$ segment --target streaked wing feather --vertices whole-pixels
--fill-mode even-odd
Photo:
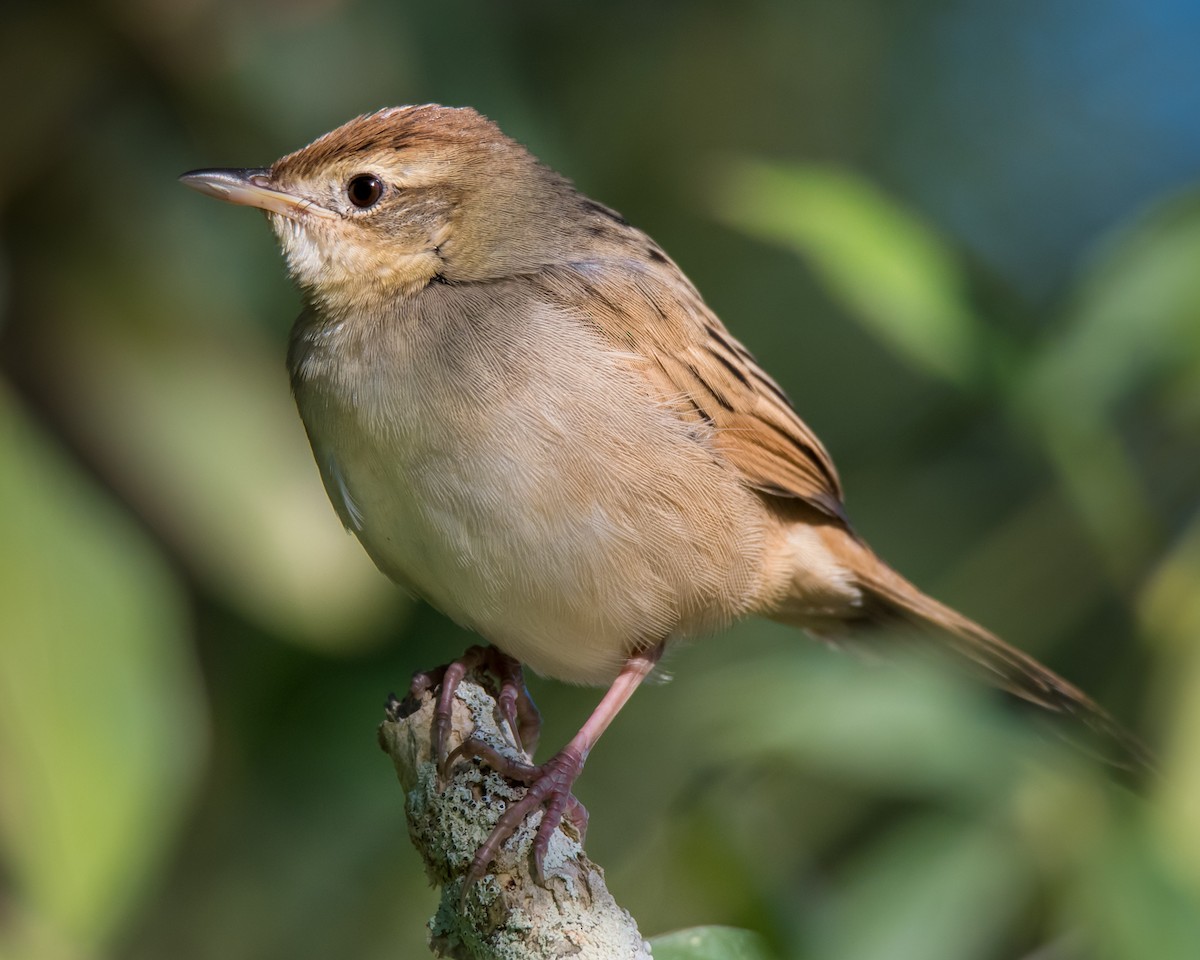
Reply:
[[[618,348],[632,357],[667,402],[677,401],[683,415],[702,420],[712,427],[714,446],[742,475],[748,485],[770,496],[801,499],[833,518],[845,523],[841,485],[830,456],[810,428],[799,418],[781,388],[759,366],[750,353],[727,330],[673,263],[658,265],[624,260],[593,262],[548,268],[541,277],[548,293],[591,324]]]

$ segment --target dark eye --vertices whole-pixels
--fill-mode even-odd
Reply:
[[[347,194],[350,201],[353,205],[361,209],[369,208],[379,201],[384,189],[384,185],[376,176],[368,174],[361,174],[353,177],[349,182],[347,188]]]

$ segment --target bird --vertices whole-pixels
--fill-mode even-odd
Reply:
[[[1137,755],[1141,745],[1081,690],[970,619],[922,592],[879,558],[851,525],[834,461],[778,384],[720,321],[685,274],[657,243],[613,209],[590,198],[473,108],[430,104],[387,108],[357,117],[265,168],[201,169],[181,175],[182,183],[221,200],[265,211],[304,304],[287,349],[291,386],[325,489],[339,517],[386,576],[486,640],[446,668],[415,675],[414,692],[439,688],[434,739],[441,764],[472,756],[530,786],[523,800],[511,805],[465,871],[464,887],[482,877],[503,843],[539,808],[544,812],[531,849],[538,877],[550,835],[565,818],[582,834],[587,814],[570,791],[593,746],[669,646],[755,614],[831,640],[890,623],[939,637],[997,686],[1044,709],[1081,719]],[[578,734],[543,764],[515,764],[471,739],[447,753],[445,742],[454,687],[473,666],[490,670],[501,681],[501,710],[531,755],[539,718],[524,688],[523,671],[608,689]]]

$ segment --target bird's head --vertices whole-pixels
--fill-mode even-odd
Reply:
[[[578,200],[572,186],[475,110],[427,105],[386,109],[354,119],[265,169],[197,169],[180,177],[186,185],[224,201],[264,209],[279,239],[293,277],[309,296],[335,309],[411,294],[436,280],[455,282],[491,279],[531,270],[561,257],[579,231],[562,206]]]

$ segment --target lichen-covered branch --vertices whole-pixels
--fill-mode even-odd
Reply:
[[[575,960],[649,960],[651,953],[629,914],[615,903],[604,882],[602,871],[588,859],[577,839],[562,826],[554,833],[545,860],[545,887],[534,882],[529,847],[541,816],[533,815],[504,846],[489,873],[462,898],[462,877],[479,845],[484,841],[507,805],[523,796],[525,787],[511,783],[475,761],[458,762],[444,786],[440,785],[430,743],[433,697],[427,693],[420,703],[393,701],[380,731],[380,744],[393,761],[406,795],[405,809],[412,841],[423,858],[430,881],[442,891],[439,908],[430,922],[431,948],[436,955],[461,960],[538,960],[569,957]],[[458,688],[448,749],[474,734],[502,754],[528,762],[497,718],[495,699],[470,676]]]

